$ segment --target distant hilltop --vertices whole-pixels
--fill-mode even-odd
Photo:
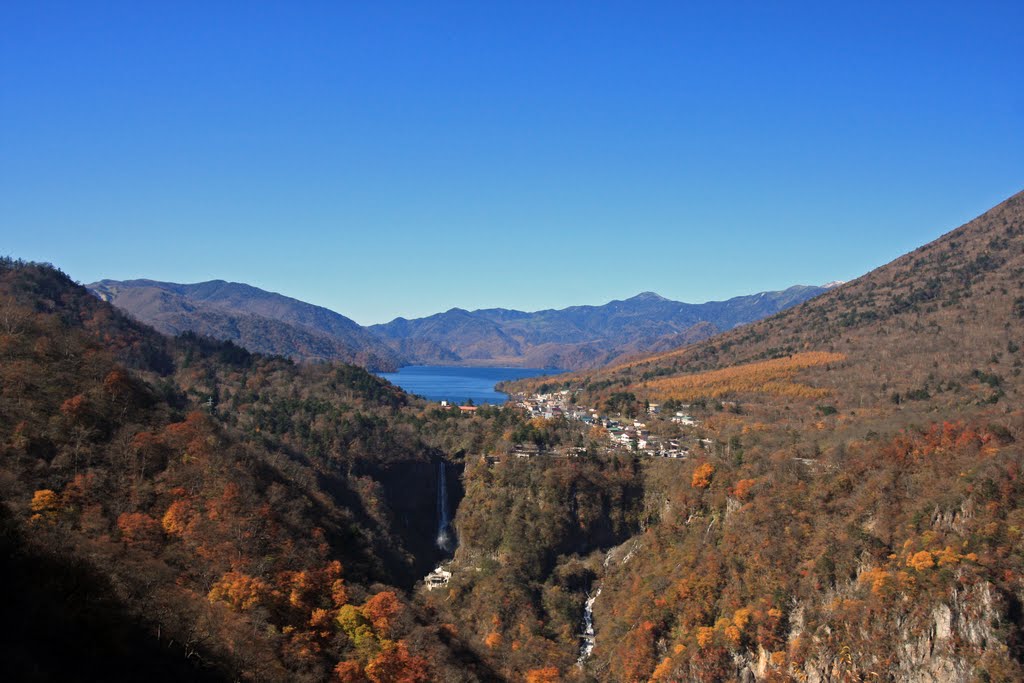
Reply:
[[[691,304],[671,300],[649,291],[624,300],[615,300],[600,306],[576,306],[558,310],[549,309],[530,313],[500,308],[471,311],[457,309],[414,320],[400,319],[367,328],[385,340],[396,353],[419,364],[499,365],[543,368],[580,369],[601,366],[620,358],[645,352],[669,350],[705,339],[713,335],[773,314],[824,293],[829,287],[797,285],[784,290],[736,297],[726,301]]]
[[[398,356],[377,337],[350,319],[331,310],[245,284],[216,280],[193,284],[182,284],[141,279],[126,281],[103,280],[86,286],[92,293],[166,334],[175,335],[188,331],[218,339],[232,341],[252,351],[285,356],[301,361],[343,361],[376,370],[393,370],[401,364]]]
[[[736,297],[726,301],[691,304],[671,300],[650,291],[597,306],[579,306],[530,312],[499,308],[470,311],[458,308],[419,319],[398,318],[388,323],[364,327],[334,311],[244,284],[215,280],[190,285],[141,279],[126,281],[104,280],[88,285],[91,292],[168,335],[190,331],[213,338],[230,340],[252,351],[288,356],[299,361],[346,361],[376,370],[390,370],[410,364],[534,367],[573,370],[601,366],[631,355],[675,349],[773,314],[817,296],[840,283],[817,286],[798,285],[782,290]]]

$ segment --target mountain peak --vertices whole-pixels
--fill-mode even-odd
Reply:
[[[646,300],[655,301],[669,301],[665,298],[652,291],[644,291],[627,300],[632,301],[642,301]]]

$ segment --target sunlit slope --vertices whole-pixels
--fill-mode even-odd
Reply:
[[[845,286],[777,316],[682,350],[635,360],[603,372],[547,379],[547,388],[574,387],[576,403],[613,413],[625,404],[639,414],[646,399],[692,415],[686,428],[662,418],[644,418],[651,426],[691,447],[682,461],[643,456],[646,528],[603,561],[593,616],[598,637],[588,669],[600,680],[705,681],[756,680],[1020,681],[1024,676],[1022,520],[1024,417],[1020,401],[1024,338],[1024,197],[1019,194],[955,231]]]
[[[1024,194],[1018,194],[956,230],[854,281],[772,317],[682,349],[632,360],[602,371],[567,375],[547,383],[577,387],[594,397],[625,390],[650,400],[737,397],[764,394],[777,397],[788,392],[818,399],[826,396],[851,405],[898,405],[927,398],[932,406],[966,406],[1017,399],[1024,311]],[[775,371],[784,367],[788,389],[779,385]],[[528,389],[540,385],[536,381],[513,386]]]

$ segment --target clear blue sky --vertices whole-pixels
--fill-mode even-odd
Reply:
[[[531,310],[624,298],[646,289],[693,303],[801,283],[850,279],[948,231],[1024,187],[1024,3],[764,3],[518,2],[504,3],[0,2],[0,253],[55,263],[80,282],[141,277],[186,282],[218,278],[246,282],[332,308],[365,324],[459,308],[502,306]]]

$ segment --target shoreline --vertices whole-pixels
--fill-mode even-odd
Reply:
[[[509,398],[510,394],[500,388],[506,382],[545,376],[555,371],[549,369],[494,366],[409,365],[401,367],[397,372],[379,372],[375,374],[411,394],[419,396],[431,402],[449,401],[457,404],[470,400],[477,404],[503,405]]]

